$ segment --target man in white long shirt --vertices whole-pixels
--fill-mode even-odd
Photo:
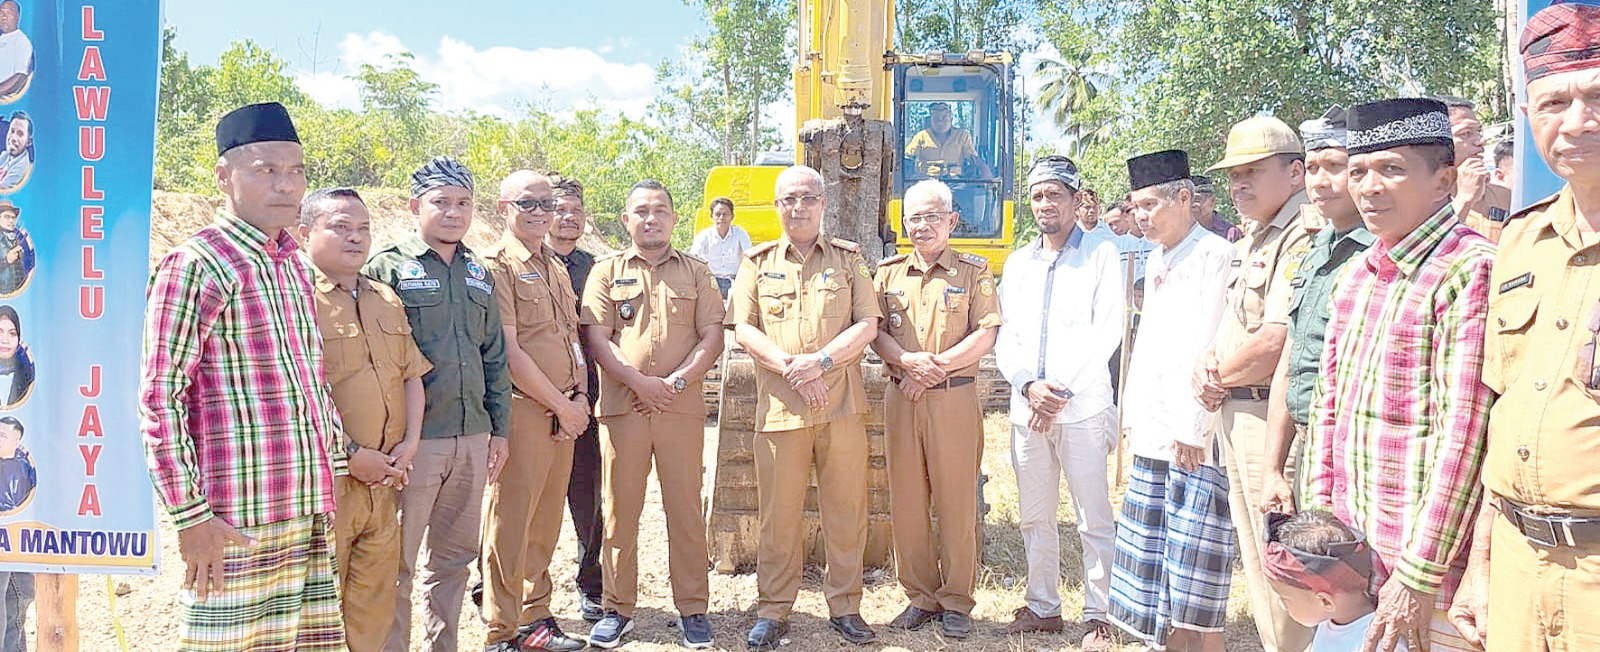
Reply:
[[[693,240],[689,253],[706,261],[722,296],[726,299],[741,262],[743,252],[753,246],[747,231],[733,225],[734,211],[731,199],[717,196],[711,203],[713,226],[700,231]]]
[[[1124,412],[1133,464],[1117,532],[1110,607],[1112,621],[1154,649],[1221,652],[1233,550],[1233,533],[1228,511],[1228,480],[1216,462],[1209,428],[1210,417],[1188,389],[1193,368],[1214,337],[1222,315],[1227,279],[1234,256],[1232,244],[1197,224],[1192,213],[1193,188],[1186,154],[1170,150],[1134,158],[1128,162],[1135,212],[1159,246],[1149,259],[1140,335],[1134,347],[1124,397]]]
[[[1116,445],[1118,433],[1108,361],[1121,340],[1125,303],[1117,249],[1107,241],[1090,249],[1084,246],[1083,233],[1074,223],[1081,181],[1076,165],[1067,157],[1049,156],[1038,159],[1028,175],[1030,202],[1042,236],[1007,257],[1006,278],[999,291],[1003,323],[996,351],[1000,370],[1011,383],[1012,459],[1020,493],[1020,524],[1028,559],[1027,605],[1018,609],[1006,632],[1061,631],[1060,562],[1057,515],[1061,474],[1066,473],[1082,543],[1085,593],[1083,650],[1108,650],[1113,640],[1107,617],[1109,577],[1115,525],[1109,498],[1106,459]]]

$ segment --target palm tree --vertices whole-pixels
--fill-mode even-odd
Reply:
[[[1098,96],[1105,77],[1081,63],[1069,64],[1055,58],[1041,58],[1034,70],[1035,78],[1041,82],[1036,104],[1039,111],[1056,125],[1071,141],[1071,153],[1076,156],[1108,139],[1111,131],[1111,122],[1103,119],[1087,119],[1082,114]]]

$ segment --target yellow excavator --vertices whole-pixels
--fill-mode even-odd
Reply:
[[[987,257],[997,275],[1015,238],[1013,199],[1016,129],[1012,55],[982,52],[903,54],[893,49],[894,0],[797,0],[799,35],[794,80],[797,116],[796,157],[772,165],[722,166],[712,169],[705,184],[706,204],[697,212],[696,231],[710,226],[709,200],[726,196],[734,202],[737,221],[757,243],[778,238],[782,234],[773,202],[776,176],[789,164],[801,162],[822,172],[828,199],[823,233],[857,242],[870,263],[910,246],[899,223],[904,190],[921,179],[936,178],[951,186],[960,218],[950,246]],[[711,471],[713,485],[708,526],[712,557],[719,571],[732,572],[753,567],[758,537],[756,481],[751,447],[754,427],[754,363],[742,351],[729,351],[719,365],[720,383],[707,385],[718,402],[719,440]],[[881,362],[870,356],[864,367],[871,412],[867,419],[870,451],[867,564],[883,567],[891,563],[890,507],[883,442],[882,395],[888,381]],[[1008,393],[990,359],[979,384],[987,407],[1004,407]],[[814,487],[806,504],[807,559],[821,561],[820,528]]]

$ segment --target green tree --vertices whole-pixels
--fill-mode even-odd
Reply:
[[[1035,15],[1033,0],[898,0],[896,19],[896,51],[910,53],[921,53],[930,51],[963,52],[974,49],[1019,53],[1032,48],[1033,42],[1027,31],[1019,28],[1028,24]]]
[[[787,137],[762,122],[763,108],[788,96],[794,46],[793,28],[797,19],[793,0],[685,0],[686,4],[700,9],[710,27],[709,33],[694,40],[682,60],[663,62],[657,77],[666,89],[653,108],[663,122],[706,139],[718,149],[722,163],[751,162],[758,153]]]

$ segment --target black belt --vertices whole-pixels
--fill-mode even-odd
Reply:
[[[1501,514],[1531,542],[1546,547],[1590,545],[1600,540],[1600,518],[1583,518],[1561,515],[1551,515],[1532,512],[1526,507],[1500,497]]]
[[[931,386],[926,390],[939,390],[964,386],[975,382],[975,377],[955,377]],[[891,380],[897,384],[901,382],[900,378],[891,376]]]
[[[1269,388],[1263,387],[1238,387],[1229,389],[1229,394],[1231,398],[1239,400],[1266,400],[1269,396]]]

